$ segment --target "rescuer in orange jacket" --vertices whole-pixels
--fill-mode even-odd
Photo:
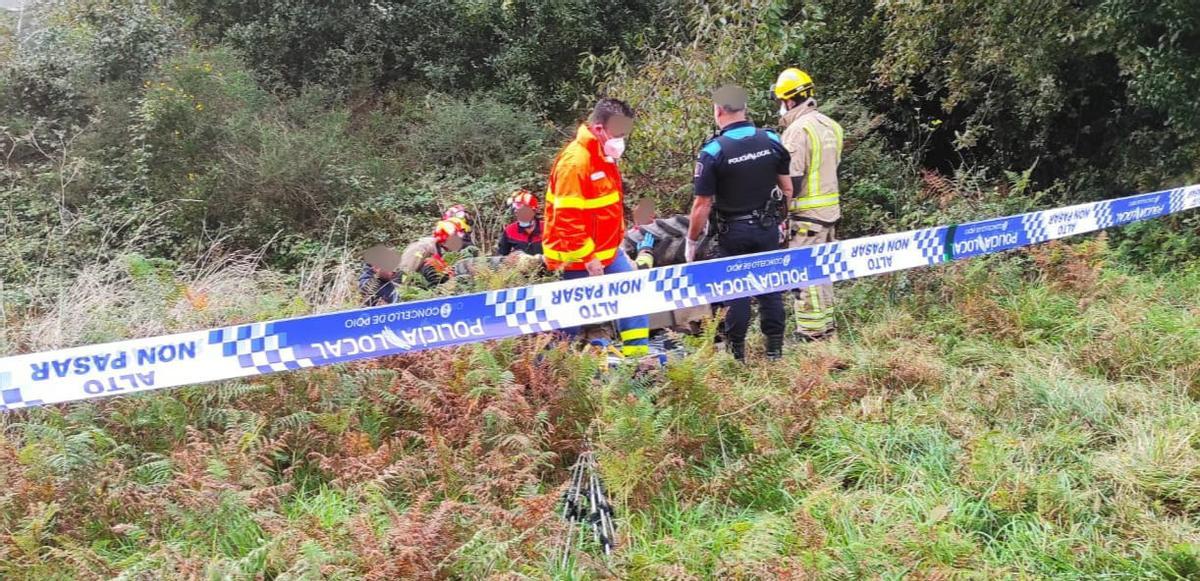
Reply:
[[[543,253],[548,270],[562,270],[564,279],[573,279],[635,270],[627,255],[620,250],[625,233],[624,193],[617,161],[625,150],[625,138],[632,128],[634,113],[629,105],[617,99],[602,99],[596,105],[587,123],[579,127],[576,138],[559,153],[551,169],[545,203],[545,228],[543,236]],[[648,317],[642,316],[618,320],[624,356],[640,356],[648,354]]]

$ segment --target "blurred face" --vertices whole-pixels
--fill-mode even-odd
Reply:
[[[606,142],[610,139],[622,139],[628,136],[632,129],[633,123],[633,119],[620,115],[614,115],[608,119],[606,123],[593,126],[593,131],[602,142]]]
[[[631,119],[624,115],[612,115],[604,125],[605,131],[612,139],[623,139],[628,136],[630,131],[634,131],[634,120]]]
[[[444,249],[450,252],[456,252],[462,249],[464,245],[464,238],[459,234],[455,234],[448,237],[446,241],[442,245]]]
[[[643,225],[648,224],[654,221],[656,213],[655,204],[653,200],[646,198],[639,202],[634,211],[634,221],[635,225]]]
[[[529,224],[534,220],[535,212],[533,209],[528,206],[522,205],[515,210],[515,215],[519,224]]]

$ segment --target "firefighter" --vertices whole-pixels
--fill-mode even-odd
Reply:
[[[714,94],[714,117],[720,132],[702,146],[694,174],[694,197],[685,252],[688,263],[695,259],[702,234],[714,210],[718,232],[718,252],[723,257],[743,255],[780,249],[780,205],[791,197],[791,182],[788,178],[789,155],[777,133],[755,127],[747,118],[747,96],[744,89],[731,85],[719,88]],[[786,320],[781,293],[769,293],[758,296],[761,329],[766,338],[768,359],[779,359],[782,355]],[[745,357],[745,341],[751,316],[750,296],[730,301],[724,324],[728,348],[735,359],[742,361]]]
[[[401,254],[381,245],[366,251],[366,264],[358,282],[366,305],[371,306],[396,302],[397,284],[437,285],[447,281],[453,273],[444,258],[445,253],[461,251],[468,247],[464,240],[464,232],[456,221],[440,220],[435,226],[431,236],[421,238],[408,245]]]
[[[506,227],[500,237],[496,252],[500,256],[507,256],[515,251],[530,255],[542,255],[543,224],[537,215],[538,203],[537,199],[528,190],[520,189],[509,198],[508,203],[516,219]]]
[[[779,111],[784,129],[782,140],[791,157],[789,172],[793,186],[794,194],[789,210],[789,227],[786,233],[788,248],[794,248],[829,243],[836,240],[836,225],[840,218],[838,172],[843,146],[843,130],[840,125],[819,111],[814,96],[814,85],[808,74],[796,68],[789,68],[781,73],[771,90],[780,103]],[[798,337],[802,340],[818,340],[830,337],[835,333],[833,284],[826,282],[795,291],[793,301]]]
[[[459,228],[465,246],[473,246],[473,231],[474,221],[472,216],[463,204],[455,204],[443,212],[442,219],[455,223]]]
[[[578,128],[575,139],[558,154],[551,168],[545,202],[545,230],[543,238],[543,254],[547,268],[552,271],[561,270],[565,279],[575,279],[636,270],[628,257],[620,248],[625,233],[624,192],[618,162],[625,149],[625,138],[633,127],[634,112],[628,104],[616,99],[602,99],[596,104],[588,121]],[[648,316],[618,319],[622,355],[638,357],[648,355]],[[602,345],[603,339],[595,336],[592,343]]]

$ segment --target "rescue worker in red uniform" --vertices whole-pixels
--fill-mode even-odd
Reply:
[[[543,224],[536,214],[538,207],[538,201],[529,191],[521,189],[517,191],[509,198],[508,202],[515,216],[515,221],[507,225],[500,237],[496,252],[500,256],[506,256],[515,251],[530,255],[542,255]]]

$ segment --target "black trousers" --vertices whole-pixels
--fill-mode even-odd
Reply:
[[[730,222],[720,234],[718,242],[718,249],[721,257],[737,256],[780,249],[779,227],[765,227],[760,221],[748,221]],[[761,331],[768,337],[783,337],[785,330],[785,313],[782,293],[775,292],[758,296]],[[729,341],[734,344],[744,344],[748,330],[751,316],[751,299],[748,297],[726,302],[728,309],[724,322],[724,331]]]

